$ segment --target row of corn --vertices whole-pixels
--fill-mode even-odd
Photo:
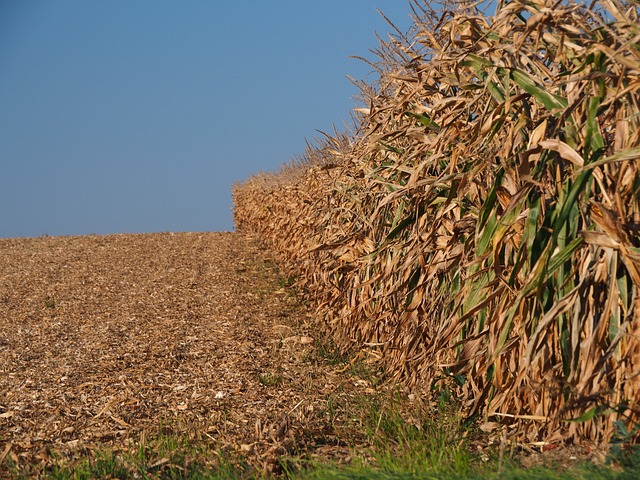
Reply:
[[[426,2],[413,1],[414,25],[409,33],[398,32],[374,50],[379,78],[371,84],[360,83],[361,93],[352,131],[328,135],[278,172],[258,174],[233,188],[237,229],[257,233],[279,256],[317,307],[317,320],[341,348],[363,350],[380,359],[390,374],[428,393],[451,388],[470,414],[524,443],[637,440],[640,420],[640,28],[638,3],[619,0],[597,0],[589,4],[570,1],[514,0],[499,3],[492,16],[473,6],[435,13]]]

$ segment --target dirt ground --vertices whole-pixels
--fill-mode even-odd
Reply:
[[[253,238],[232,233],[158,233],[160,234],[0,239],[0,465],[6,457],[19,464],[47,463],[52,452],[67,454],[92,447],[118,447],[159,431],[209,440],[219,447],[236,451],[265,465],[280,455],[306,453],[334,459],[347,458],[354,439],[345,440],[332,429],[337,419],[328,417],[327,398],[371,390],[367,382],[339,373],[339,367],[318,359],[318,344],[309,313],[284,286],[274,266]]]

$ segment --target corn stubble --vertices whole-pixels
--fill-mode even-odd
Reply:
[[[637,3],[600,0],[588,5],[570,1],[520,0],[501,3],[492,18],[469,6],[437,16],[424,2],[413,2],[414,28],[405,36],[399,31],[375,50],[379,80],[371,85],[360,83],[362,108],[357,108],[353,132],[329,134],[276,173],[260,173],[233,188],[237,229],[257,232],[279,255],[317,305],[318,318],[342,348],[373,348],[391,374],[411,384],[433,390],[448,381],[470,413],[485,417],[490,425],[505,424],[511,437],[525,443],[573,441],[608,442],[625,425],[629,440],[639,439],[633,427],[640,422],[640,31]]]

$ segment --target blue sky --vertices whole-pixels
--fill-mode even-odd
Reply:
[[[329,131],[347,121],[357,90],[345,77],[365,78],[371,68],[348,55],[371,56],[367,50],[377,47],[376,32],[385,39],[390,28],[375,10],[379,8],[403,30],[410,26],[410,7],[405,0],[276,0],[266,1],[172,0],[0,0],[0,237],[126,233],[166,231],[220,231],[233,229],[230,186],[256,172],[274,169],[305,149],[305,140],[318,136],[316,129]]]

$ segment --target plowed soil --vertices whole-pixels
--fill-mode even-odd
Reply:
[[[370,389],[367,384],[341,374],[337,368],[318,357],[318,341],[310,314],[286,288],[274,265],[251,237],[230,233],[164,233],[160,234],[0,239],[0,466],[5,458],[19,465],[47,462],[54,453],[68,455],[83,449],[126,446],[158,431],[210,441],[217,447],[236,451],[264,466],[280,455],[307,453],[332,458],[346,458],[354,439],[345,440],[332,428],[339,419],[329,417],[327,398]]]

